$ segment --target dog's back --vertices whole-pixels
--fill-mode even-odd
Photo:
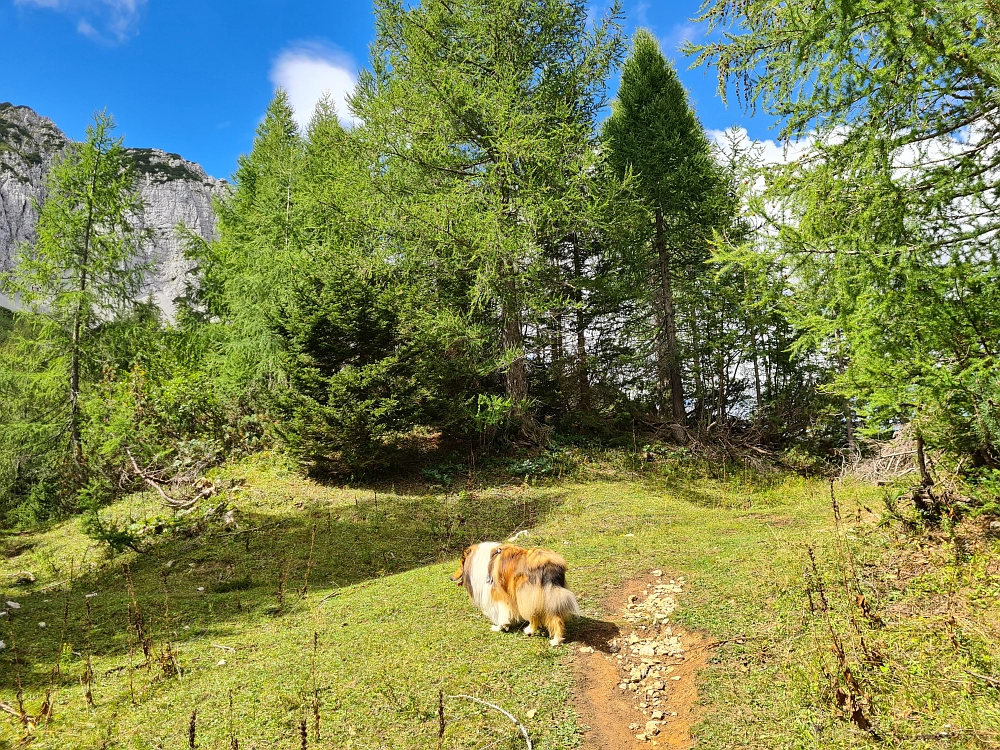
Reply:
[[[494,586],[494,596],[504,601],[519,618],[529,622],[525,632],[530,635],[543,627],[548,631],[554,646],[564,642],[565,622],[569,617],[579,613],[576,597],[566,586],[566,576],[567,564],[562,557],[552,551],[536,548],[528,549],[505,543],[492,551],[491,570]]]

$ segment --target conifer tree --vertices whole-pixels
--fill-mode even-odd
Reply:
[[[51,361],[52,367],[66,366],[63,401],[66,407],[66,431],[74,460],[79,464],[84,459],[80,436],[80,404],[84,373],[92,358],[91,339],[101,323],[128,312],[135,303],[147,265],[142,262],[141,251],[151,234],[138,223],[143,209],[135,171],[121,138],[114,137],[115,122],[109,114],[96,112],[83,143],[70,145],[54,164],[47,177],[45,199],[38,208],[37,241],[19,248],[12,271],[3,278],[3,292],[37,315],[41,326],[37,336],[39,345],[50,346],[57,354]]]
[[[678,424],[686,421],[681,348],[678,339],[676,283],[692,270],[697,272],[708,253],[708,238],[719,221],[717,200],[722,186],[707,137],[688,104],[687,95],[672,66],[665,59],[654,36],[644,29],[634,35],[632,50],[623,68],[620,88],[603,131],[609,161],[622,179],[631,176],[636,201],[647,212],[648,240],[651,252],[640,252],[637,261],[653,284],[650,296],[656,323],[656,357],[660,404]]]
[[[300,254],[299,232],[301,223],[296,188],[302,152],[302,141],[286,93],[279,89],[259,125],[251,152],[240,157],[230,194],[217,202],[219,240],[196,250],[194,259],[198,262],[200,279],[197,301],[204,305],[210,318],[224,323],[226,344],[222,372],[228,381],[264,390],[283,378],[282,354],[272,329],[282,297],[288,292]]]
[[[714,63],[723,95],[732,86],[743,103],[775,115],[785,139],[808,138],[813,147],[785,168],[771,168],[766,176],[767,190],[755,206],[767,228],[737,258],[745,268],[781,267],[783,309],[800,334],[799,348],[837,364],[834,391],[847,400],[846,420],[850,426],[854,402],[871,433],[887,435],[902,422],[913,422],[931,445],[948,446],[985,464],[1000,463],[1000,435],[996,432],[1000,387],[997,345],[1000,333],[997,233],[1000,229],[997,196],[1000,185],[1000,125],[996,119],[1000,17],[994,4],[978,0],[932,3],[914,1],[794,4],[716,0],[705,5],[703,20],[728,29],[724,37],[694,48],[703,63]]]
[[[532,440],[542,437],[531,414],[526,327],[536,312],[551,307],[539,279],[546,271],[544,247],[554,238],[543,236],[551,216],[563,210],[570,183],[586,170],[593,158],[592,137],[595,118],[603,103],[603,85],[621,47],[616,25],[617,7],[594,30],[588,30],[586,4],[577,0],[547,0],[537,3],[503,0],[459,4],[438,0],[427,0],[409,9],[396,0],[377,2],[377,32],[371,72],[362,74],[352,105],[365,124],[361,135],[382,158],[374,174],[378,190],[388,201],[383,230],[401,241],[389,250],[402,262],[442,277],[437,287],[450,295],[439,304],[441,328],[455,329],[451,321],[464,319],[454,339],[464,343],[490,317],[493,329],[485,352],[492,355],[483,375],[502,374],[504,396],[521,431]]]

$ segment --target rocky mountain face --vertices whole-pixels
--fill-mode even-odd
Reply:
[[[184,257],[182,241],[175,228],[181,224],[207,240],[214,235],[216,221],[211,198],[224,194],[227,188],[226,181],[211,177],[197,164],[156,149],[130,149],[140,177],[140,188],[145,207],[141,223],[153,230],[154,238],[148,250],[154,269],[147,278],[143,296],[150,296],[169,317],[175,309],[174,300],[184,292],[187,272],[192,265]],[[23,106],[0,103],[0,271],[9,270],[18,244],[33,241],[37,216],[33,201],[44,201],[45,176],[54,159],[69,143],[69,139],[48,119]],[[11,306],[11,302],[0,295],[0,305]]]

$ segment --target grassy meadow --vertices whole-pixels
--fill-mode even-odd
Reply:
[[[179,521],[167,517],[151,495],[138,495],[107,510],[108,517],[149,529],[139,550],[114,554],[82,533],[78,518],[36,533],[0,537],[1,598],[21,605],[0,620],[0,701],[13,711],[0,714],[0,748],[292,748],[519,748],[524,742],[508,720],[479,704],[446,696],[469,695],[499,704],[521,719],[539,750],[578,747],[584,732],[573,702],[574,634],[599,627],[614,633],[620,621],[602,605],[625,581],[656,568],[688,578],[675,620],[718,642],[701,682],[702,720],[695,730],[698,748],[995,747],[1000,739],[998,615],[1000,543],[974,524],[934,537],[905,535],[879,521],[881,489],[836,481],[837,515],[828,480],[702,467],[679,457],[637,466],[625,456],[603,455],[558,478],[436,476],[403,486],[327,486],[302,478],[275,457],[260,456],[214,473],[222,492]],[[553,650],[544,638],[491,633],[486,621],[447,578],[463,545],[528,529],[520,543],[554,548],[567,558],[583,615],[569,630],[570,644]]]

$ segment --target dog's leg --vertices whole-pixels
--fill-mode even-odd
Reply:
[[[524,629],[524,634],[530,636],[536,634],[542,628],[542,624],[540,620],[534,618],[530,618],[528,625]]]
[[[551,616],[546,623],[546,628],[551,636],[550,643],[553,646],[557,646],[564,642],[565,627],[563,619],[557,616]]]
[[[508,606],[501,602],[497,603],[494,625],[490,628],[494,632],[508,631],[512,618],[512,612]]]

